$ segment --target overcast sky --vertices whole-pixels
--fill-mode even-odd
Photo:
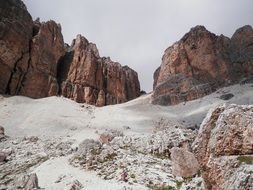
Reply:
[[[253,25],[253,0],[24,0],[30,13],[35,20],[38,16],[43,22],[51,19],[61,24],[65,42],[70,43],[77,34],[81,34],[89,40],[97,45],[101,56],[109,56],[112,60],[131,67],[138,72],[141,88],[147,91],[152,90],[153,78],[153,73],[157,67],[161,64],[161,58],[165,49],[177,41],[194,26],[199,25],[204,25],[208,30],[218,34],[223,34],[229,37],[233,34],[236,29],[247,24]]]

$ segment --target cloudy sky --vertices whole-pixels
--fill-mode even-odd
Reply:
[[[147,91],[152,90],[153,77],[153,73],[157,67],[161,64],[161,58],[165,49],[181,38],[192,27],[196,25],[204,25],[208,30],[218,34],[223,34],[230,37],[237,28],[247,24],[253,25],[253,0],[23,0],[34,19],[40,17],[41,21],[46,21],[51,19],[61,24],[65,42],[70,43],[77,34],[82,34],[90,41],[97,44],[101,56],[109,56],[113,60],[129,66],[138,72],[141,88]]]

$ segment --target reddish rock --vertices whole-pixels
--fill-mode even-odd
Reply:
[[[231,39],[228,38],[222,35],[218,36],[209,32],[202,26],[197,26],[191,29],[179,42],[177,42],[167,49],[162,59],[162,65],[154,72],[154,91],[152,101],[154,104],[169,105],[191,100],[202,97],[212,92],[216,89],[223,86],[238,82],[242,78],[247,77],[253,74],[253,55],[252,51],[253,45],[253,31],[251,26],[246,26],[237,30]]]
[[[84,102],[95,105],[100,106],[125,102],[140,96],[140,88],[137,73],[128,67],[126,66],[123,67],[118,63],[111,61],[110,58],[100,57],[96,45],[91,43],[79,34],[70,47],[67,48],[67,52],[62,61],[59,68],[59,82],[61,85],[61,94],[66,97],[73,99],[78,102],[82,103]]]
[[[40,24],[38,32],[33,38],[31,44],[30,57],[28,70],[22,82],[22,86],[19,94],[35,98],[40,98],[50,96],[57,95],[58,93],[57,72],[57,68],[59,60],[64,54],[64,45],[63,38],[61,32],[61,27],[53,21],[51,21],[44,23]]]
[[[95,44],[90,43],[79,34],[71,46],[65,45],[63,39],[61,32],[61,27],[53,21],[40,23],[37,19],[34,23],[25,6],[21,0],[9,0],[0,3],[0,94],[22,95],[34,98],[41,98],[56,95],[61,95],[79,102],[84,102],[95,105],[100,106],[125,102],[140,96],[140,87],[137,73],[126,66],[123,67],[118,63],[112,61],[108,58],[100,57]]]
[[[233,35],[231,39],[230,52],[230,56],[232,64],[233,62],[232,68],[233,66],[233,74],[235,78],[238,74],[239,74],[246,77],[253,74],[253,44],[252,46],[253,40],[253,30],[251,26],[247,25],[243,27],[238,29]]]
[[[15,87],[17,86],[21,86],[17,84],[23,76],[27,70],[29,57],[29,42],[32,37],[33,33],[33,22],[31,17],[22,1],[18,0],[9,0],[7,1],[1,0],[0,5],[0,94],[9,93],[17,93],[19,89]],[[13,90],[11,86],[15,86]],[[12,83],[12,85],[9,84]]]
[[[253,167],[252,163],[253,159],[253,105],[247,106],[230,105],[228,106],[223,106],[219,107],[214,110],[209,112],[201,125],[198,135],[193,144],[192,147],[201,169],[201,173],[204,180],[206,189],[253,189],[252,183],[253,179],[252,171]]]

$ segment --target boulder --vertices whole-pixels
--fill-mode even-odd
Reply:
[[[0,151],[0,163],[5,161],[7,156],[4,152]]]
[[[187,149],[183,148],[173,147],[174,148],[170,149],[171,154],[172,166],[172,173],[173,175],[185,178],[188,178],[193,176],[197,174],[199,170],[199,166],[198,162],[193,153],[189,152]]]
[[[4,127],[0,126],[0,136],[3,135],[4,137],[5,133]]]
[[[192,146],[195,155],[200,165],[202,176],[204,180],[206,189],[252,189],[252,184],[253,178],[252,174],[253,152],[253,105],[247,106],[232,105],[226,106],[224,105],[210,111],[202,123],[197,137]]]
[[[114,138],[119,136],[123,136],[123,133],[119,131],[115,130],[110,130],[108,131],[107,131],[103,133],[100,135],[99,139],[102,144],[109,144]]]
[[[69,190],[79,190],[83,189],[83,185],[77,180],[74,180],[71,185]]]
[[[203,26],[196,26],[189,31],[182,39],[174,44],[166,50],[163,56],[161,66],[155,71],[154,76],[152,103],[162,105],[174,105],[186,101],[197,99],[211,93],[221,87],[239,82],[240,80],[253,74],[253,55],[252,51],[253,45],[253,30],[251,26],[245,26],[237,30],[231,39],[222,35],[218,36],[210,32]]]
[[[19,189],[31,190],[35,189],[39,189],[38,183],[38,179],[36,173],[32,173],[34,174],[29,174],[20,176],[17,180],[15,184],[15,186]]]
[[[224,100],[228,100],[234,97],[235,96],[231,93],[226,93],[228,94],[224,94],[219,97],[220,99]]]

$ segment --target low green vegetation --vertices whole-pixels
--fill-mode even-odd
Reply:
[[[253,156],[241,156],[237,157],[237,159],[240,163],[253,164]]]
[[[183,183],[183,181],[176,181],[176,185],[177,189],[180,189]]]
[[[162,185],[164,186],[156,187],[152,188],[152,190],[177,190],[173,187],[168,185]]]

